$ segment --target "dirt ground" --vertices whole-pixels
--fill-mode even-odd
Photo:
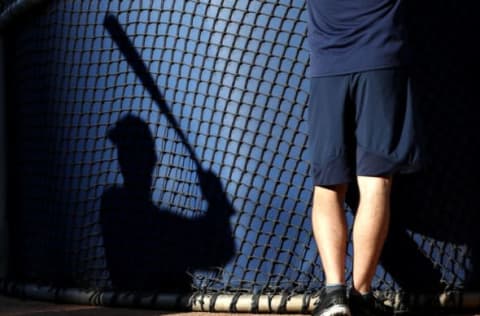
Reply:
[[[65,304],[58,304],[49,302],[29,300],[11,297],[0,296],[0,316],[43,316],[47,315],[58,316],[126,316],[151,316],[158,315],[181,316],[251,316],[251,314],[216,313],[188,312],[179,312],[139,309],[117,308],[96,306]],[[480,316],[480,313],[468,313],[466,314],[453,314],[448,316]],[[284,314],[281,316],[294,316]],[[271,316],[279,316],[277,315],[268,315]]]
[[[28,300],[3,296],[0,295],[0,316],[42,316],[46,315],[61,316],[67,315],[70,316],[118,316],[150,316],[159,315],[182,316],[231,316],[240,315],[245,316],[248,314],[216,313],[188,312],[160,311],[156,310],[117,308],[81,305],[59,304],[48,302]]]

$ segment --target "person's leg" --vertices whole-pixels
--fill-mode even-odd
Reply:
[[[318,303],[313,312],[313,316],[349,316],[351,315],[348,305],[345,282],[345,264],[347,237],[347,229],[344,205],[344,201],[347,188],[346,184],[326,186],[315,186],[314,191],[312,214],[312,223],[313,231],[322,262],[323,267],[326,278],[325,282],[325,286],[320,293],[320,298]]]
[[[347,239],[347,228],[345,215],[344,202],[347,186],[346,184],[324,187],[315,185],[312,210],[312,225],[313,231],[322,262],[326,278],[326,284],[345,284],[345,263]]]
[[[355,134],[357,142],[356,157],[356,172],[360,198],[359,205],[354,224],[353,235],[354,252],[353,281],[355,289],[362,293],[367,293],[370,289],[372,279],[375,273],[380,254],[387,234],[390,217],[390,194],[392,183],[392,177],[381,176],[413,171],[418,169],[420,160],[420,149],[416,130],[413,103],[410,86],[409,71],[405,68],[389,68],[369,71],[358,73],[353,76],[352,84],[356,109],[356,129]]]
[[[353,231],[353,245],[354,249],[353,270],[353,286],[355,290],[361,294],[365,294],[369,292],[371,288],[371,283],[375,273],[379,259],[388,231],[390,215],[390,196],[392,181],[392,177],[375,177],[359,176],[357,179],[359,188],[360,198],[358,210],[355,219]]]
[[[392,183],[392,177],[385,177],[381,175],[392,175],[404,172],[411,172],[419,168],[420,154],[414,123],[413,105],[408,70],[403,68],[389,68],[358,73],[354,75],[352,85],[354,93],[353,97],[356,108],[356,127],[355,134],[357,143],[356,156],[356,170],[360,199],[353,230],[353,287],[349,297],[351,311],[357,315],[393,315],[393,308],[372,294],[372,282],[384,244],[387,235],[390,218],[390,195]]]
[[[312,228],[318,247],[326,277],[325,287],[319,292],[319,298],[313,311],[313,316],[347,316],[351,315],[348,303],[345,282],[345,266],[347,235],[344,201],[348,183],[354,180],[355,155],[354,136],[354,107],[348,95],[349,91],[349,75],[312,78],[309,113],[309,143],[311,158],[311,169],[314,186],[312,217]]]

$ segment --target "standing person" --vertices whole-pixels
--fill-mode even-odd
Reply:
[[[390,193],[394,174],[417,171],[420,165],[420,154],[414,121],[414,112],[407,64],[409,55],[406,43],[405,26],[403,21],[405,0],[307,0],[309,19],[309,41],[311,52],[311,90],[309,112],[311,163],[314,186],[312,217],[312,227],[326,277],[325,285],[320,294],[319,303],[314,310],[314,316],[349,315],[388,315],[393,313],[392,309],[377,301],[372,293],[371,285],[388,230],[390,214]],[[354,181],[358,186],[360,198],[353,229],[353,283],[347,296],[345,266],[347,239],[347,229],[344,206],[345,197],[348,187]]]

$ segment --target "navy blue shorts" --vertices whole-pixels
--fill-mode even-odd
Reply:
[[[418,132],[409,75],[407,68],[389,68],[342,75],[311,78],[311,89],[309,109],[309,142],[311,158],[311,168],[314,185],[323,186],[352,182],[357,176],[388,176],[397,173],[405,173],[417,171],[421,165],[421,147]]]

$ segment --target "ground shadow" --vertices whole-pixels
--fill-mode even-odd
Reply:
[[[146,122],[134,115],[129,114],[119,120],[108,132],[108,137],[117,147],[119,164],[124,181],[123,186],[114,186],[106,189],[102,197],[101,208],[101,222],[108,268],[113,287],[118,289],[139,290],[151,290],[167,292],[187,292],[191,290],[192,278],[187,271],[225,265],[234,253],[234,242],[230,224],[230,217],[234,214],[234,210],[225,193],[220,180],[215,174],[202,168],[201,164],[169,109],[162,95],[138,53],[124,33],[115,17],[110,15],[106,17],[105,26],[144,86],[179,137],[197,168],[198,182],[204,198],[208,204],[208,210],[197,218],[186,218],[173,214],[170,210],[160,209],[156,206],[151,197],[152,173],[157,161],[154,139]]]

